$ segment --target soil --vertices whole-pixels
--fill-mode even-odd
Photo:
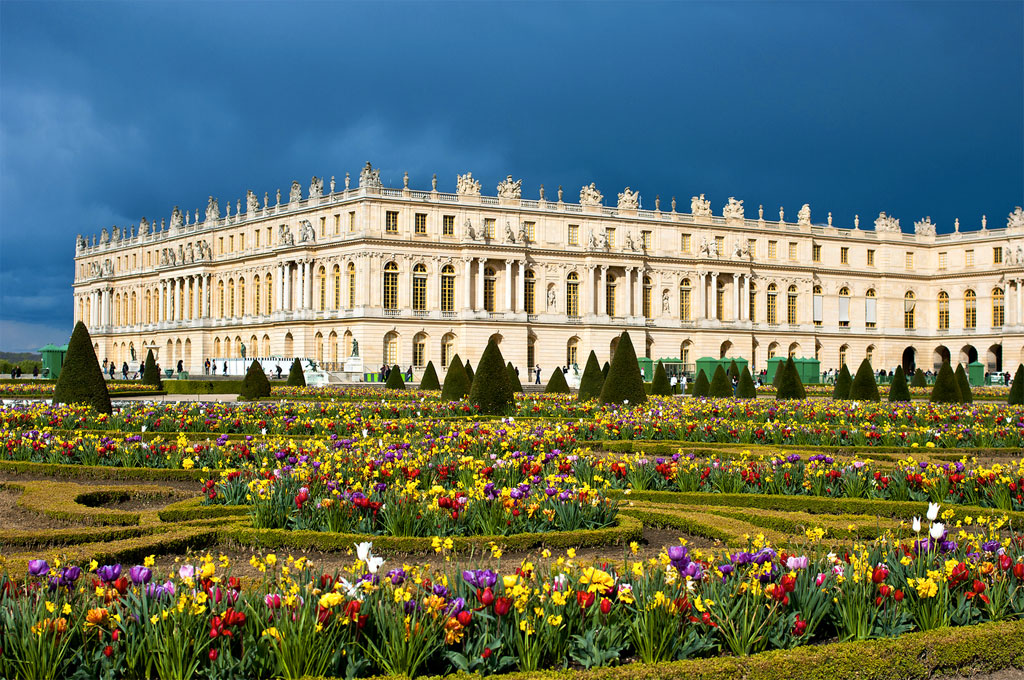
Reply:
[[[4,530],[33,531],[65,528],[76,524],[64,522],[50,518],[42,514],[25,510],[16,505],[21,493],[20,491],[4,489],[0,489],[0,515],[3,519],[3,526]]]

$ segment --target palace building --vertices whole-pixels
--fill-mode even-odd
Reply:
[[[455,352],[476,364],[489,337],[497,335],[504,358],[522,369],[540,364],[545,377],[558,365],[584,363],[591,348],[606,362],[621,331],[628,330],[639,356],[680,359],[688,367],[699,357],[745,356],[757,370],[772,356],[818,357],[824,370],[846,363],[853,371],[866,355],[876,368],[934,369],[942,360],[983,362],[989,371],[1013,370],[1024,358],[1024,211],[1017,206],[1004,227],[960,230],[939,235],[929,217],[915,223],[911,234],[884,212],[868,224],[843,227],[812,221],[808,204],[789,222],[784,214],[748,216],[742,202],[731,198],[717,216],[703,195],[692,197],[688,213],[654,200],[654,210],[641,208],[639,194],[627,187],[610,208],[594,184],[581,188],[577,202],[565,202],[561,186],[555,196],[523,199],[520,180],[502,180],[494,196],[485,196],[470,172],[458,177],[456,194],[421,190],[384,187],[368,162],[353,188],[346,173],[343,189],[314,177],[306,195],[295,181],[286,203],[253,194],[222,212],[211,196],[202,220],[175,207],[168,223],[152,221],[76,240],[74,287],[75,315],[89,326],[99,359],[137,363],[151,347],[165,369],[181,362],[190,374],[202,373],[204,360],[239,357],[244,343],[248,357],[308,357],[337,372],[355,353],[370,372],[384,363],[420,367],[432,360],[440,370]]]

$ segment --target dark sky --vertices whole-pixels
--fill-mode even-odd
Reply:
[[[370,159],[391,186],[408,170],[413,188],[429,188],[431,173],[438,173],[441,190],[454,191],[455,173],[471,170],[490,193],[506,174],[524,178],[524,197],[535,198],[540,184],[576,199],[580,185],[594,181],[610,200],[627,185],[641,192],[645,208],[676,194],[687,211],[691,194],[706,193],[717,215],[730,195],[744,200],[749,216],[762,203],[769,218],[782,206],[791,220],[806,201],[817,223],[831,210],[838,226],[851,226],[855,212],[869,225],[881,209],[900,218],[905,229],[928,214],[946,232],[958,216],[964,229],[1005,224],[1007,213],[1024,202],[1024,2],[567,3],[165,3],[16,2],[0,1],[0,350],[18,350],[66,340],[71,327],[74,235],[169,216],[173,206],[202,211],[210,194],[233,203],[251,188],[261,197],[314,175],[341,178]]]

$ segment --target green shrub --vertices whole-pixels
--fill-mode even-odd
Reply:
[[[111,413],[112,409],[108,390],[87,329],[83,322],[79,321],[75,326],[69,342],[65,362],[53,392],[53,403],[58,404],[87,403],[100,413]]]
[[[425,369],[421,378],[420,385],[420,390],[440,390],[441,388],[435,368],[431,360],[429,361]]]
[[[470,401],[478,405],[482,414],[493,415],[503,415],[514,403],[514,393],[510,383],[508,373],[511,363],[507,367],[496,342],[492,338],[488,342],[477,366],[477,371],[472,384],[470,394]]]
[[[888,395],[888,401],[893,402],[909,402],[911,398],[910,392],[902,366],[897,366],[890,387]]]
[[[777,387],[776,399],[786,400],[791,399],[801,400],[806,398],[806,393],[792,357],[788,357],[781,371],[782,376]]]
[[[962,364],[958,364],[958,368],[956,370],[955,376],[960,393],[960,403],[969,404],[973,402],[973,397],[971,387],[965,370]]]
[[[852,385],[852,378],[845,362],[841,368],[835,383],[832,396],[833,399],[849,399]]]
[[[475,377],[475,373],[473,368],[468,359],[465,363],[465,371],[468,378],[470,382],[474,381]]]
[[[730,364],[728,371],[728,376],[730,379],[734,378],[738,380],[740,376],[738,365],[734,359]]]
[[[920,388],[927,387],[927,379],[924,372],[921,368],[917,368],[911,381],[910,386]]]
[[[880,396],[872,367],[869,360],[865,358],[860,365],[851,386],[849,398],[853,400],[879,402]]]
[[[776,370],[772,380],[772,386],[778,388],[784,374],[785,362],[776,365]]]
[[[397,365],[392,366],[385,384],[385,388],[390,390],[403,391],[407,389],[403,378],[401,368]]]
[[[168,394],[240,394],[242,390],[243,380],[232,379],[234,380],[168,380],[163,385],[163,390]]]
[[[443,400],[450,401],[455,401],[460,400],[467,396],[470,392],[471,386],[471,382],[465,371],[465,367],[457,353],[450,360],[444,381],[441,396]]]
[[[147,351],[142,379],[144,384],[157,386],[157,389],[163,389],[163,383],[152,350]]]
[[[655,395],[667,396],[672,394],[672,387],[666,373],[662,362],[659,360],[656,365],[651,385],[650,394]]]
[[[506,372],[508,379],[509,385],[514,393],[523,393],[523,388],[515,367],[508,361],[506,368]]]
[[[941,366],[934,382],[930,398],[931,403],[961,403],[960,390],[953,371],[948,361],[944,361]]]
[[[723,367],[719,364],[716,369],[711,381],[708,392],[708,396],[715,398],[728,398],[734,396],[731,380]]]
[[[610,370],[610,363],[607,361],[603,364],[602,369],[602,377],[606,380]]]
[[[288,386],[305,387],[306,383],[303,370],[299,359],[295,358],[290,368],[288,378],[286,383]]]
[[[752,376],[747,366],[744,366],[743,372],[740,376],[735,395],[739,399],[753,399],[757,397],[756,388],[752,379]]]
[[[247,400],[255,400],[264,397],[269,397],[271,393],[271,386],[259,362],[254,359],[248,369],[242,383],[239,396]]]
[[[567,383],[560,367],[556,367],[553,372],[545,388],[544,393],[559,394],[569,394],[571,391]]]
[[[595,352],[591,350],[581,379],[578,397],[579,401],[585,401],[598,398],[604,383],[605,377]]]
[[[1019,364],[1014,377],[1008,397],[1008,404],[1013,405],[1024,405],[1024,364]]]
[[[632,405],[646,403],[646,395],[636,355],[628,332],[623,332],[620,337],[611,365],[600,395],[600,402],[605,403],[628,403]]]
[[[710,392],[710,383],[706,375],[705,370],[699,370],[691,392],[694,397],[708,397]]]

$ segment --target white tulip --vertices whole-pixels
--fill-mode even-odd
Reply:
[[[363,542],[356,544],[356,546],[358,559],[363,562],[368,562],[371,556],[372,542]]]
[[[381,566],[385,561],[385,559],[379,556],[369,555],[368,561],[366,559],[368,571],[372,574],[376,574]]]
[[[915,533],[920,533],[921,529],[921,518],[914,516],[912,522],[912,528]]]
[[[929,521],[934,521],[938,518],[939,508],[940,507],[938,503],[929,503],[928,511],[926,516]]]
[[[930,535],[933,539],[937,540],[941,539],[945,531],[945,527],[943,523],[937,523],[932,524],[930,531]]]

